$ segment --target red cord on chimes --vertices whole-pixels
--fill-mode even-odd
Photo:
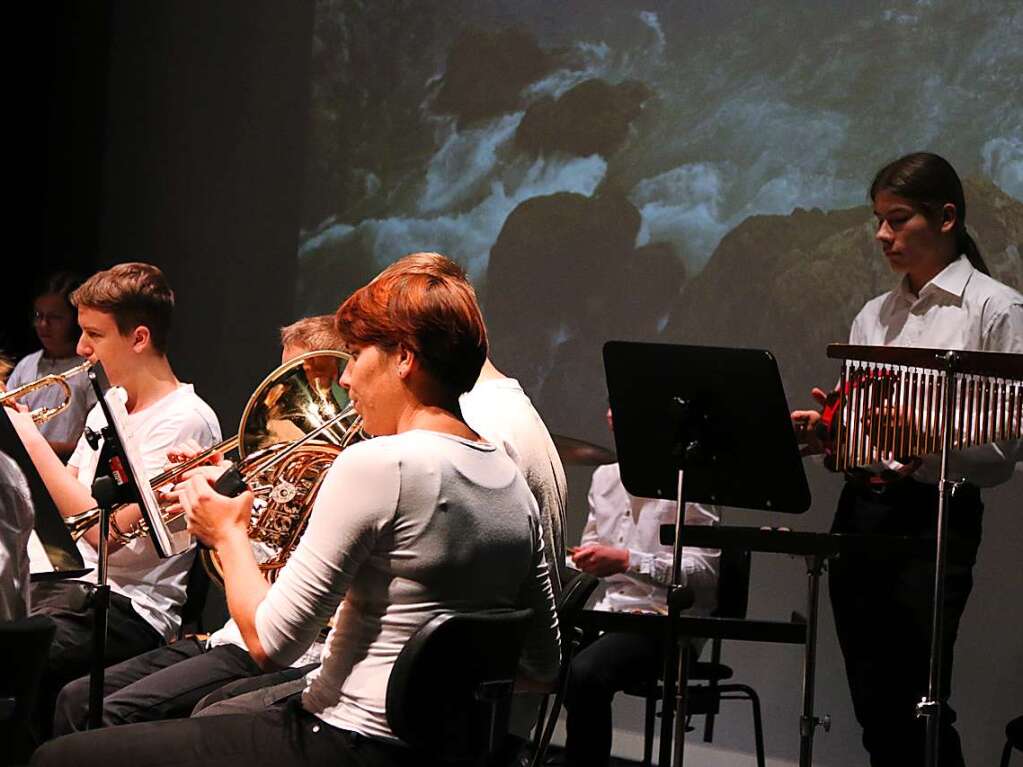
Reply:
[[[960,449],[995,442],[1023,438],[1023,354],[955,351],[955,367],[950,374],[946,360],[947,350],[841,345],[829,345],[828,357],[844,360],[840,384],[826,402],[818,429],[825,448],[825,465],[834,471],[844,471],[892,460],[907,463],[914,458],[941,452],[946,428],[945,387],[952,386],[953,398],[951,448]]]

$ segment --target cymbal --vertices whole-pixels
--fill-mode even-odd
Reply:
[[[571,465],[596,466],[617,462],[616,454],[601,446],[563,435],[551,434],[552,438],[558,453],[562,459],[564,463]]]

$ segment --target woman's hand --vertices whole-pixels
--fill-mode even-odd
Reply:
[[[821,412],[817,410],[798,410],[791,413],[791,419],[800,449],[800,454],[804,456],[824,453],[824,447],[817,433],[816,428],[821,419]],[[827,394],[821,389],[816,387],[811,390],[811,395],[823,408],[827,400]]]
[[[243,539],[248,547],[247,533],[254,497],[249,490],[232,499],[217,493],[212,486],[224,470],[219,467],[200,467],[187,473],[185,481],[166,494],[175,499],[185,512],[188,530],[206,546],[215,550],[234,540]]]

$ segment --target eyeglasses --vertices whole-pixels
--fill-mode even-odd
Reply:
[[[33,324],[40,324],[44,322],[52,324],[60,322],[68,322],[72,319],[70,315],[55,313],[39,312],[37,311],[32,313],[32,320]]]

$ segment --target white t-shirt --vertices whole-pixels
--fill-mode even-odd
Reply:
[[[20,619],[27,616],[30,605],[28,541],[34,525],[34,515],[30,491],[23,473],[15,461],[5,453],[0,452],[0,622]]]
[[[207,642],[207,648],[211,649],[219,646],[232,645],[248,651],[247,646],[236,623],[233,619],[229,619],[222,628],[209,635]],[[306,665],[319,662],[322,656],[324,642],[317,640],[311,645],[309,649],[289,664],[293,668],[299,668]]]
[[[81,436],[87,414],[95,404],[95,396],[87,375],[80,374],[66,380],[72,392],[68,408],[61,413],[38,425],[39,432],[50,442],[73,442]],[[15,366],[6,385],[9,390],[33,381],[50,374],[60,374],[85,362],[84,358],[76,356],[58,359],[44,358],[42,349],[25,357]],[[56,407],[64,400],[64,390],[58,385],[51,385],[19,397],[19,401],[31,410],[46,407]]]
[[[471,390],[460,397],[460,405],[465,422],[484,439],[502,449],[518,466],[539,507],[548,562],[551,566],[552,585],[556,597],[560,594],[561,586],[558,566],[564,559],[565,550],[563,533],[565,526],[567,483],[563,466],[548,430],[517,380],[509,378],[481,380]]]
[[[905,277],[895,289],[868,301],[853,321],[849,344],[1023,353],[1023,294],[976,270],[964,255],[959,257],[920,289],[919,295],[912,294]],[[965,478],[977,486],[993,486],[1005,481],[1011,476],[1015,463],[1023,454],[1023,440],[1014,440],[954,452],[950,455],[949,478]],[[918,481],[936,483],[939,476],[940,454],[924,457],[921,467],[912,475]],[[902,464],[888,462],[890,468],[898,470]]]
[[[160,559],[150,539],[146,536],[132,541],[111,554],[108,560],[108,581],[113,592],[130,598],[135,611],[167,640],[174,638],[180,626],[180,609],[185,600],[187,574],[194,557],[194,548],[178,556]],[[197,396],[191,384],[180,384],[177,389],[146,408],[128,415],[127,421],[128,437],[138,446],[149,478],[160,474],[167,461],[166,456],[169,449],[189,439],[195,440],[201,447],[209,447],[222,439],[218,418],[205,402]],[[101,451],[91,448],[83,435],[69,461],[69,466],[77,468],[79,481],[91,488]],[[83,539],[79,539],[78,546],[87,567],[97,568],[97,551]],[[89,414],[86,424],[88,428],[99,431],[106,423],[101,409],[97,404]],[[116,389],[125,400],[123,389]]]
[[[320,668],[308,675],[302,706],[332,726],[379,738],[394,739],[386,720],[385,699],[390,670],[403,646],[417,629],[443,611],[467,612],[499,607],[531,607],[536,615],[523,652],[523,668],[534,678],[554,679],[559,658],[557,619],[533,498],[514,462],[493,446],[421,429],[372,439],[345,449],[328,472],[312,509],[308,530],[256,612],[256,628],[261,644],[273,661],[286,666],[308,648],[331,613],[337,623],[327,639]]]
[[[621,482],[619,463],[598,467],[594,472],[588,497],[590,511],[582,536],[582,544],[598,543],[629,550],[630,558],[627,572],[605,577],[606,593],[594,609],[616,612],[667,612],[667,587],[672,582],[673,548],[660,543],[660,526],[676,523],[676,503],[672,501],[638,498],[628,493]],[[716,605],[720,554],[719,550],[684,546],[682,564],[684,582],[695,594],[690,614],[708,615]],[[714,525],[721,517],[719,507],[687,502],[684,521],[685,525]]]

